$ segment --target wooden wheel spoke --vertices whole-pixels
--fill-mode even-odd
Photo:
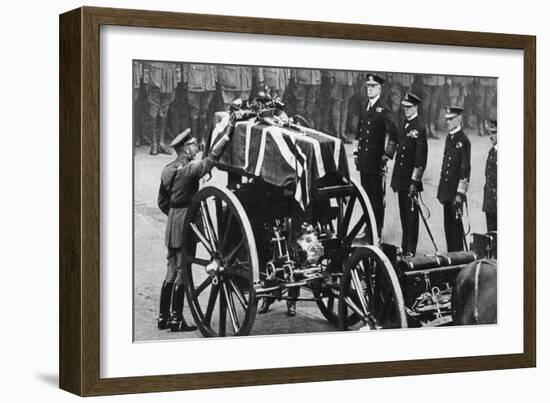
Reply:
[[[224,337],[226,334],[226,323],[227,309],[226,298],[224,294],[224,289],[222,286],[220,289],[220,294],[221,294],[220,298],[219,309],[219,336]]]
[[[248,305],[245,297],[241,290],[238,287],[233,280],[234,279],[229,278],[229,283],[231,288],[233,292],[236,296],[244,310],[248,310]]]
[[[241,239],[240,241],[225,258],[226,261],[228,265],[232,264],[234,260],[237,256],[237,252],[238,253],[240,249],[244,247],[245,243],[244,239]]]
[[[226,304],[234,334],[238,333],[240,327],[232,296],[229,291],[226,283],[223,281],[223,292]]]
[[[332,296],[328,298],[327,305],[327,309],[330,311],[332,311],[334,307],[334,303],[335,299],[334,296]]]
[[[349,233],[344,239],[344,244],[351,243],[351,242],[359,233],[361,229],[366,222],[365,216],[363,216],[355,225],[351,231]]]
[[[213,247],[205,236],[206,235],[202,234],[198,228],[195,223],[190,223],[191,227],[193,231],[205,248],[210,255],[213,256]]]
[[[228,237],[230,233],[230,230],[233,219],[233,214],[230,212],[228,212],[227,222],[223,225],[225,226],[223,235],[220,246],[220,251],[222,254],[225,250],[225,246],[227,245]]]
[[[221,231],[223,227],[223,222],[224,214],[222,200],[218,198],[215,199],[216,217],[216,225],[218,237],[218,241],[219,239],[219,235],[221,235]]]
[[[353,301],[349,296],[348,296],[344,298],[346,305],[350,308],[358,315],[362,318],[365,318],[365,316],[363,312],[361,312],[361,310]]]
[[[338,233],[344,236],[347,232],[348,227],[352,217],[354,205],[357,198],[354,194],[353,196],[350,197],[349,202],[345,206],[346,210],[343,218],[340,224]]]
[[[372,280],[372,275],[370,271],[371,270],[366,270],[365,266],[363,261],[360,261],[359,264],[365,274],[364,279],[366,287],[365,288],[367,301],[374,301],[374,286]]]
[[[354,268],[352,271],[351,269],[352,281],[354,284],[361,307],[363,309],[364,315],[365,316],[367,315],[369,311],[367,302],[366,302],[361,283],[359,276],[356,270]]]
[[[251,278],[250,277],[250,270],[248,266],[247,267],[248,262],[243,262],[237,261],[237,262],[233,264],[230,266],[226,267],[226,272],[232,275],[234,275],[247,279]]]
[[[207,266],[211,261],[212,260],[203,259],[187,255],[182,259],[186,262],[192,264],[196,264],[202,266]]]
[[[201,201],[201,211],[205,228],[205,230],[208,235],[208,237],[212,244],[217,248],[218,244],[217,234],[216,233],[213,224],[211,215],[207,205],[205,201]]]
[[[209,276],[194,290],[194,297],[197,298],[212,282],[212,278],[213,277]]]
[[[219,291],[219,284],[218,286],[217,284],[212,286],[209,297],[207,305],[207,307],[205,315],[205,324],[209,325],[211,321],[211,319],[215,306]]]

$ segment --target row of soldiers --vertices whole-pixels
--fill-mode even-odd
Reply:
[[[301,69],[182,63],[133,61],[134,134],[136,145],[150,144],[150,154],[170,153],[167,143],[187,127],[191,128],[199,143],[203,142],[214,112],[228,109],[230,103],[236,98],[246,99],[262,91],[268,91],[269,95],[279,97],[286,103],[289,115],[299,114],[307,119],[312,126],[340,138],[348,144],[356,131],[362,104],[367,97],[364,73],[336,70]],[[436,137],[437,130],[444,130],[443,106],[449,104],[463,106],[466,126],[476,129],[481,136],[485,134],[484,122],[496,118],[496,79],[492,78],[410,74],[406,73],[376,73],[387,82],[382,101],[399,117],[400,101],[405,93],[411,92],[423,97],[422,112],[425,119],[429,137]]]

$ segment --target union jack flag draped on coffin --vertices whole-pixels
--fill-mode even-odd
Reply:
[[[220,167],[227,166],[242,171],[247,175],[259,177],[267,183],[277,186],[285,187],[296,184],[294,198],[304,210],[311,200],[312,187],[316,180],[324,177],[328,174],[334,173],[349,181],[349,171],[345,149],[341,140],[321,132],[307,128],[295,129],[269,124],[265,121],[254,118],[249,120],[236,122],[232,137],[219,162]],[[223,132],[229,123],[229,114],[225,112],[217,112],[215,116],[215,123],[211,138],[212,146]]]

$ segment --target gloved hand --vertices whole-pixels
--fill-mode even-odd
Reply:
[[[218,160],[221,156],[227,145],[230,139],[230,134],[226,132],[216,143],[213,147],[210,153],[211,156],[216,160]]]
[[[418,185],[416,181],[412,181],[409,187],[409,197],[414,198],[416,198],[418,195]]]
[[[462,215],[462,205],[464,201],[463,196],[462,194],[458,193],[457,194],[453,203],[453,205],[457,214]]]

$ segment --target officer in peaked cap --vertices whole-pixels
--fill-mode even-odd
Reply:
[[[390,108],[381,103],[381,93],[384,79],[374,74],[366,74],[367,98],[362,105],[356,135],[355,160],[357,169],[360,173],[361,183],[366,192],[372,204],[377,224],[378,235],[381,235],[384,217],[384,187],[383,183],[386,170],[386,163],[393,158],[395,151],[395,145],[398,140],[398,130],[396,120]]]
[[[167,259],[167,272],[161,289],[160,302],[160,311],[157,323],[159,329],[165,329],[169,327],[172,331],[192,331],[197,328],[193,325],[187,324],[183,316],[184,292],[182,257],[181,250],[184,218],[188,207],[193,197],[198,191],[200,178],[210,172],[215,162],[221,155],[229,139],[226,133],[213,147],[211,153],[205,158],[201,160],[195,159],[199,147],[196,139],[190,135],[192,130],[188,128],[176,137],[170,145],[176,152],[177,156],[175,160],[166,165],[162,172],[158,198],[158,205],[162,212],[168,216],[165,237],[165,244],[168,250]]]
[[[426,166],[428,150],[426,129],[424,124],[418,116],[418,109],[422,99],[411,93],[406,93],[401,102],[406,119],[404,123],[397,149],[391,184],[392,189],[398,193],[398,198],[402,231],[402,249],[405,256],[415,256],[418,239],[419,221],[418,206],[416,202],[418,195],[422,190],[422,177]]]
[[[448,252],[464,250],[464,232],[462,220],[462,206],[465,201],[470,178],[470,164],[471,146],[469,140],[462,130],[461,124],[463,108],[458,106],[447,106],[445,116],[449,132],[446,138],[439,185],[437,195],[438,200],[443,204],[444,212],[444,226]]]
[[[486,161],[484,190],[482,210],[486,213],[487,231],[497,231],[497,120],[490,120],[488,126],[489,136],[492,146],[488,153],[488,156]]]

